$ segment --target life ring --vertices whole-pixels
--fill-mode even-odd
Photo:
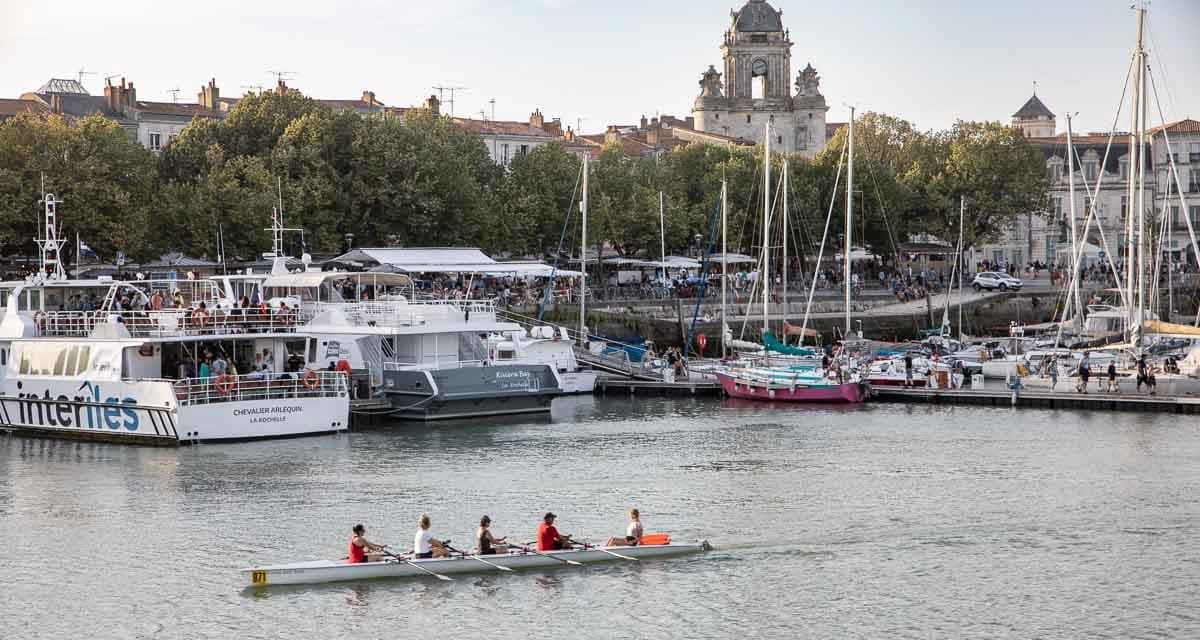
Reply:
[[[301,379],[305,387],[310,390],[314,390],[320,385],[320,378],[316,371],[312,369],[306,369]]]
[[[707,343],[707,339],[706,334],[702,333],[698,333],[696,337],[696,342],[699,349],[702,353],[706,349]]]
[[[223,395],[229,395],[233,389],[235,382],[235,377],[224,373],[216,377],[214,385],[217,391]]]

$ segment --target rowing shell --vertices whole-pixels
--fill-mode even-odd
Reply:
[[[427,577],[429,574],[411,565],[416,565],[438,574],[453,574],[495,572],[500,570],[469,555],[446,558],[417,560],[409,558],[407,563],[392,559],[375,562],[350,564],[345,562],[320,560],[242,569],[242,572],[251,586],[307,584],[394,577]],[[564,566],[564,559],[585,564],[616,561],[620,558],[599,549],[611,549],[623,556],[639,559],[664,557],[706,551],[712,548],[706,540],[698,543],[609,547],[551,552],[546,552],[542,555],[518,550],[506,554],[478,556],[489,563],[514,569],[526,569]]]

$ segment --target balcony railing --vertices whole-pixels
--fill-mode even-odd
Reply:
[[[33,317],[39,337],[85,337],[91,334],[98,325],[108,323],[120,324],[132,337],[164,337],[184,335],[227,335],[236,334],[294,332],[298,321],[295,310],[260,310],[243,309],[202,311],[192,309],[186,310],[136,311],[72,311],[38,312]]]
[[[188,378],[171,382],[180,406],[188,406],[214,403],[282,399],[330,397],[341,397],[348,393],[348,375],[342,372],[306,370],[301,372],[289,373],[230,375],[206,378]]]
[[[407,301],[372,301],[337,303],[317,303],[305,306],[302,312],[303,321],[308,322],[322,312],[335,311],[343,315],[354,325],[364,326],[406,327],[427,325],[432,321],[469,322],[473,320],[495,321],[496,307],[492,300],[411,300]]]

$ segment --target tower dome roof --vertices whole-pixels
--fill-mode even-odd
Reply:
[[[764,0],[747,0],[746,4],[739,11],[731,13],[734,19],[733,30],[740,32],[779,32],[783,31],[781,12],[776,10]]]
[[[1040,118],[1055,119],[1055,114],[1049,110],[1043,102],[1039,99],[1035,93],[1017,112],[1013,114],[1013,118],[1020,119],[1031,120]]]

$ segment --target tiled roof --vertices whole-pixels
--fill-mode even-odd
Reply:
[[[0,99],[0,118],[12,117],[22,113],[36,113],[41,114],[50,113],[50,109],[39,102],[29,100],[15,99]]]
[[[222,113],[218,111],[208,109],[198,104],[192,103],[178,103],[158,102],[138,101],[137,106],[138,110],[147,113],[191,117],[221,117]]]
[[[1152,135],[1156,135],[1160,133],[1165,129],[1169,134],[1186,134],[1200,133],[1200,122],[1192,119],[1188,118],[1154,128],[1149,131]]]
[[[319,99],[315,101],[334,110],[351,110],[363,112],[374,112],[383,111],[386,107],[381,103],[370,103],[360,99],[341,100],[335,99]]]
[[[1045,117],[1053,120],[1056,116],[1042,103],[1035,93],[1017,112],[1013,114],[1013,118],[1030,119],[1035,119],[1039,117]]]
[[[94,114],[98,114],[122,124],[133,126],[134,123],[120,113],[113,111],[108,105],[105,97],[75,94],[53,94],[61,101],[63,115],[79,118]],[[36,100],[46,106],[50,105],[52,100],[52,94],[33,93],[28,93],[21,96],[22,100]]]
[[[500,121],[488,120],[479,120],[463,118],[454,118],[454,122],[466,129],[481,135],[503,135],[536,137],[549,139],[555,136],[541,128],[534,127],[525,122]]]

